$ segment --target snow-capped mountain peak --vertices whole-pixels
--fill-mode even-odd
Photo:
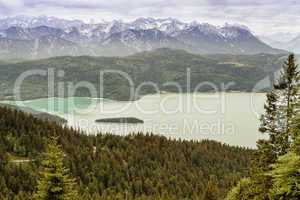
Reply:
[[[207,23],[200,23],[196,21],[189,23],[182,22],[176,19],[172,18],[161,18],[157,19],[153,18],[144,18],[146,17],[139,18],[131,22],[123,22],[122,20],[102,21],[99,23],[85,23],[80,20],[71,20],[61,19],[54,17],[41,16],[37,17],[23,16],[18,16],[14,17],[7,18],[3,19],[0,19],[0,30],[8,29],[13,26],[17,27],[26,28],[33,28],[41,26],[47,26],[61,29],[67,33],[74,32],[75,27],[81,35],[85,37],[100,37],[105,38],[112,34],[130,29],[137,30],[147,30],[156,29],[167,34],[171,36],[175,36],[179,35],[183,31],[188,30],[192,28],[197,28],[201,33],[201,31],[205,34],[221,35],[224,37],[232,38],[238,36],[239,29],[250,31],[247,27],[240,25],[234,25],[226,24],[222,27],[218,27]]]
[[[70,20],[62,19],[54,17],[42,16],[34,17],[21,15],[21,16],[10,17],[2,19],[0,19],[0,28],[2,29],[6,29],[12,26],[18,26],[24,28],[33,28],[39,26],[46,26],[64,29],[64,30],[71,27],[75,26],[76,27],[80,26],[84,24],[84,22],[80,20]]]
[[[103,21],[96,23],[88,23],[78,20],[69,20],[46,16],[34,17],[19,16],[2,19],[0,19],[0,36],[1,40],[7,40],[11,45],[15,41],[25,43],[29,46],[32,45],[32,41],[38,40],[44,42],[45,49],[51,40],[56,42],[57,48],[61,49],[76,49],[76,56],[80,52],[92,52],[92,55],[127,55],[131,53],[158,48],[171,48],[182,49],[196,53],[227,53],[236,54],[271,53],[282,52],[279,50],[273,49],[256,38],[247,27],[240,25],[234,25],[226,24],[223,26],[216,26],[206,23],[200,23],[196,21],[189,23],[172,18],[139,18],[130,22],[125,22],[121,20]],[[11,46],[13,51],[16,46]]]

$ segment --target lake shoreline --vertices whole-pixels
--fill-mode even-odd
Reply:
[[[15,101],[15,99],[13,96],[9,96],[9,98],[4,97],[0,97],[0,103],[8,101],[23,102],[30,101],[47,99],[52,98],[66,99],[71,98],[87,98],[101,100],[105,100],[117,102],[135,102],[147,96],[164,95],[174,95],[178,94],[178,95],[182,94],[189,95],[208,94],[216,94],[220,93],[237,94],[267,94],[267,91],[252,92],[248,91],[230,91],[210,92],[185,92],[181,93],[171,92],[167,92],[163,91],[159,93],[147,94],[143,95],[138,98],[137,98],[134,100],[118,100],[110,98],[97,97],[81,96],[72,96],[60,97],[56,96],[50,97],[45,96],[30,98],[25,98],[21,100]]]

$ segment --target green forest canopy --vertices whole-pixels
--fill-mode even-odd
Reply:
[[[175,141],[160,136],[137,134],[123,137],[119,136],[98,134],[97,136],[89,136],[77,131],[52,123],[42,121],[19,111],[14,111],[7,108],[0,108],[0,188],[0,199],[20,199],[25,200],[30,199],[36,187],[43,154],[49,137],[59,136],[59,142],[65,154],[64,162],[66,167],[70,169],[70,173],[76,180],[81,199],[193,199],[201,199],[213,192],[217,199],[223,199],[230,188],[241,178],[247,176],[252,150],[225,145],[210,141]]]

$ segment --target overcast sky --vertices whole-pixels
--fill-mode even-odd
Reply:
[[[177,18],[186,21],[191,21],[196,20],[200,22],[207,22],[217,25],[221,25],[225,23],[237,23],[245,25],[258,34],[265,34],[277,32],[300,32],[300,0],[0,0],[0,18],[18,15],[28,15],[32,16],[45,15],[71,19],[81,19],[87,21],[94,19],[96,22],[102,20],[121,19],[126,21],[141,17],[152,17],[156,18],[171,17]]]

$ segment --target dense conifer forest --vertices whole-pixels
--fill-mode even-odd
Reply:
[[[52,137],[56,137],[62,152],[64,166],[69,170],[69,175],[74,178],[78,199],[91,199],[95,200],[100,199],[176,199],[224,199],[228,190],[242,178],[248,176],[251,156],[254,151],[236,147],[231,147],[216,142],[208,141],[197,142],[193,141],[174,141],[160,136],[137,134],[124,137],[109,135],[88,136],[78,131],[67,128],[60,125],[40,120],[28,114],[6,108],[0,108],[0,199],[8,200],[23,200],[32,199],[38,188],[38,184],[45,161],[45,153]]]

